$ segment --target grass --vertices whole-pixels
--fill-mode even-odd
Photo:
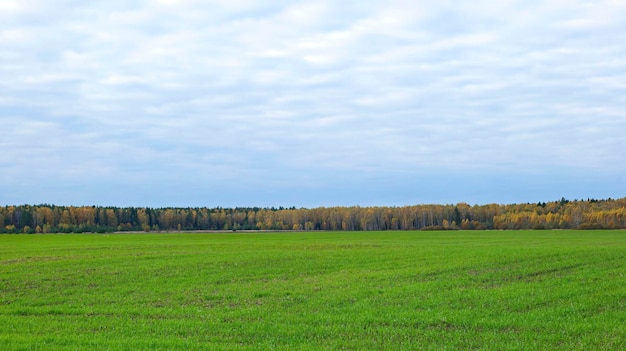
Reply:
[[[500,350],[615,350],[626,348],[626,231],[467,231],[463,232],[356,232],[221,234],[20,235],[0,235],[0,349],[5,350],[450,350],[469,349]]]

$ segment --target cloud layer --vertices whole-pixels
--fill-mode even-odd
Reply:
[[[484,1],[422,3],[410,1],[373,2],[300,1],[131,1],[83,2],[67,1],[3,1],[0,9],[0,122],[2,129],[0,168],[0,199],[7,203],[57,202],[74,204],[235,206],[240,205],[277,205],[400,204],[431,202],[495,202],[549,200],[555,197],[625,197],[626,136],[626,5],[617,1],[488,2]]]

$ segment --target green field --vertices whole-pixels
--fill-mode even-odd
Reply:
[[[626,350],[626,231],[463,231],[459,232],[345,232],[182,234],[0,235],[0,350],[441,350],[481,349],[500,350]]]

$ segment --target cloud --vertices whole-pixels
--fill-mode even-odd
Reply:
[[[408,1],[376,2],[330,2],[176,1],[87,3],[68,1],[2,2],[0,10],[0,124],[4,126],[1,145],[6,154],[0,164],[5,187],[46,183],[52,188],[68,182],[107,184],[145,184],[145,193],[166,183],[189,184],[189,189],[212,189],[229,183],[233,193],[266,187],[256,200],[269,202],[279,188],[337,190],[337,184],[381,187],[381,182],[399,184],[387,190],[400,194],[413,179],[428,183],[443,175],[493,177],[520,174],[567,178],[569,174],[619,174],[624,172],[626,139],[621,131],[626,130],[624,4],[612,1],[580,2],[440,2],[428,5]],[[35,197],[26,193],[11,198],[22,202]],[[91,193],[84,201],[98,202],[99,193]],[[168,204],[167,196],[149,201]],[[483,185],[485,193],[500,196]],[[616,193],[626,190],[615,184]]]

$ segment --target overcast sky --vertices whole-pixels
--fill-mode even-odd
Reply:
[[[112,205],[117,206],[273,206],[402,205],[432,203],[511,203],[626,196],[626,2],[618,0],[482,1],[270,1],[244,0],[214,1],[172,0],[150,1],[0,0],[0,204]]]

